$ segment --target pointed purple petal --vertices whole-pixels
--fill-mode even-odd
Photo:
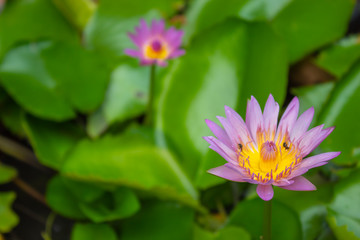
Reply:
[[[202,137],[210,144],[210,148],[217,152],[220,155],[226,160],[229,162],[234,162],[232,163],[237,164],[237,156],[235,152],[229,147],[221,141],[211,136],[207,136],[209,137]]]
[[[245,169],[239,166],[238,162],[234,163],[226,163],[225,165],[230,168],[237,172],[238,172],[238,174],[242,175],[244,179],[245,179],[249,178],[248,174],[247,174]],[[257,184],[258,182],[254,180],[254,184],[255,183]]]
[[[300,167],[305,168],[309,168],[307,169],[313,168],[314,165],[325,162],[326,165],[326,162],[338,156],[341,152],[328,152],[326,153],[319,154],[308,158],[303,159],[303,160],[300,165]]]
[[[302,157],[304,157],[308,154],[309,154],[310,149],[312,149],[313,142],[317,139],[318,136],[321,132],[324,125],[320,125],[311,129],[301,136],[298,140],[298,145],[301,151]]]
[[[132,57],[139,58],[141,57],[141,53],[139,51],[132,49],[125,49],[124,52],[125,54]]]
[[[290,185],[286,186],[280,186],[281,188],[289,190],[298,191],[312,191],[316,190],[315,184],[314,186],[309,180],[308,181],[305,177],[299,176],[291,180],[294,180],[294,183]]]
[[[259,184],[256,189],[256,191],[260,198],[264,200],[264,201],[268,201],[272,199],[274,194],[274,193],[272,185],[261,185]]]
[[[258,141],[258,135],[257,133],[262,131],[263,129],[263,115],[259,104],[256,99],[252,96],[251,95],[251,99],[248,101],[246,113],[246,124],[248,128],[249,129],[253,140],[257,143]]]
[[[299,117],[295,123],[293,128],[290,134],[290,138],[292,141],[296,141],[296,139],[300,138],[308,129],[312,121],[314,114],[314,108],[312,107],[307,110]]]
[[[169,64],[165,61],[161,60],[157,60],[156,63],[157,65],[163,67],[165,67]]]
[[[292,180],[285,179],[281,179],[273,183],[272,184],[272,185],[277,186],[283,186],[292,184],[294,181]]]
[[[230,148],[232,148],[230,139],[229,138],[225,131],[225,130],[215,123],[213,121],[206,119],[205,121],[207,125],[216,137]]]
[[[236,148],[236,145],[241,142],[240,139],[238,139],[236,132],[233,128],[233,127],[228,120],[228,119],[225,118],[220,116],[217,116],[218,119],[223,126],[225,131],[229,138],[232,144],[233,148]]]
[[[314,128],[303,135],[300,140],[299,145],[301,152],[302,157],[304,157],[310,153],[333,131],[335,127],[331,127],[326,129],[320,129],[324,126],[322,125],[319,126]]]
[[[276,132],[277,123],[279,111],[279,106],[277,102],[276,103],[272,95],[270,94],[268,99],[264,108],[263,119],[264,117],[264,128],[269,139],[273,140],[275,136]]]
[[[168,59],[169,58],[172,59],[170,58],[175,58],[181,56],[185,54],[185,50],[181,49],[178,49],[174,51],[169,55]]]
[[[241,125],[242,128],[246,128],[246,125],[244,121],[240,115],[234,110],[230,107],[225,105],[225,112],[228,119],[231,118],[233,118],[233,120],[239,122],[238,124]]]
[[[237,148],[237,144],[241,143],[245,145],[250,142],[252,142],[252,139],[249,131],[244,121],[238,113],[231,108],[227,106],[225,106],[225,113],[229,124],[230,124],[235,141],[236,145],[235,148]]]
[[[155,35],[159,35],[164,33],[165,27],[165,21],[163,20],[158,20],[160,21],[154,20],[152,22],[151,29],[151,33]]]
[[[259,184],[259,182],[251,178],[248,174],[245,169],[239,166],[238,163],[226,163],[225,165],[229,168],[233,169],[235,171],[240,175],[241,175],[244,181],[253,184]],[[268,184],[270,184],[272,183],[272,179],[271,182],[270,180]]]
[[[290,133],[297,118],[299,109],[299,101],[297,97],[294,97],[292,101],[290,102],[283,115],[279,123],[279,124],[276,135],[276,139],[280,140],[281,139],[282,139],[285,134],[289,134]]]
[[[164,35],[166,41],[172,44],[176,42],[180,39],[181,40],[184,33],[182,30],[177,30],[173,27],[170,28],[166,31],[165,36]]]
[[[140,19],[140,24],[139,26],[135,28],[136,32],[136,34],[138,37],[139,41],[143,42],[142,43],[142,44],[149,39],[149,37],[151,34],[151,32],[144,19]]]
[[[149,65],[155,64],[156,61],[154,60],[141,59],[140,64],[144,66]]]
[[[136,46],[141,47],[141,42],[139,37],[137,37],[139,36],[131,33],[128,33],[128,36]]]
[[[146,30],[146,31],[150,29],[148,27],[145,20],[144,19],[140,19],[140,25],[139,30]]]
[[[241,175],[236,171],[231,168],[230,168],[225,165],[224,165],[208,170],[208,172],[219,177],[232,181],[237,182],[244,182],[244,181]]]

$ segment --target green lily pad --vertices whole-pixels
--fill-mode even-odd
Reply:
[[[51,1],[45,0],[34,0],[30,1],[26,0],[18,0],[16,1],[7,1],[5,9],[1,12],[0,19],[0,59],[2,59],[4,55],[11,47],[20,42],[27,41],[36,41],[44,39],[53,39],[66,42],[74,42],[79,40],[76,30],[71,27],[53,5]]]
[[[14,201],[17,195],[13,192],[5,192],[7,193],[2,192],[1,194],[0,192],[0,231],[1,233],[5,233],[9,232],[19,223],[19,219],[17,215],[15,214],[11,208],[11,206]]]
[[[168,240],[170,238],[174,240],[178,240],[191,239],[193,219],[194,217],[194,211],[191,209],[175,203],[168,202],[147,201],[143,206],[141,210],[136,215],[131,218],[124,220],[122,227],[122,234],[121,239],[126,240],[141,240],[145,239]]]
[[[62,165],[69,150],[73,147],[76,142],[80,141],[80,139],[84,137],[84,133],[82,131],[80,127],[73,123],[56,123],[37,119],[28,115],[24,118],[23,125],[25,129],[27,135],[34,149],[36,155],[41,163],[47,166],[55,169],[59,169]]]
[[[164,149],[157,148],[150,142],[143,137],[129,133],[124,135],[114,136],[106,136],[94,141],[84,140],[77,144],[71,152],[66,156],[66,161],[61,170],[61,173],[71,178],[89,182],[102,183],[126,186],[149,192],[163,198],[174,199],[195,206],[197,205],[197,194],[191,183],[176,161],[170,153]]]
[[[116,231],[115,233],[114,229],[107,224],[94,224],[90,223],[86,224],[82,223],[76,223],[74,226],[71,236],[71,240],[97,240],[101,239],[112,240],[117,240]]]
[[[9,182],[14,179],[17,175],[17,172],[15,168],[5,165],[0,163],[0,184],[8,183]]]
[[[259,239],[260,236],[262,236],[263,222],[263,213],[264,203],[265,202],[258,198],[256,199],[240,202],[232,212],[227,223],[227,226],[234,225],[243,227],[245,229],[252,235],[253,239]],[[302,239],[301,224],[297,214],[292,210],[286,206],[272,199],[272,212],[275,214],[272,214],[272,238],[278,240],[295,239],[299,240]],[[284,225],[284,219],[286,219],[286,225]]]

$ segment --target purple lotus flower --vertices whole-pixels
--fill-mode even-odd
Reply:
[[[182,42],[183,31],[177,30],[173,27],[167,30],[165,28],[165,23],[163,19],[158,21],[154,20],[149,28],[144,20],[141,18],[139,26],[135,28],[136,32],[134,34],[130,33],[128,34],[132,41],[138,48],[138,50],[130,49],[125,49],[125,54],[135,58],[139,58],[141,65],[151,65],[156,64],[162,66],[166,66],[167,64],[166,60],[178,57],[184,54],[186,52],[182,49],[179,49]]]
[[[203,138],[210,144],[210,148],[218,153],[228,162],[224,165],[211,169],[208,172],[217,176],[236,182],[246,182],[258,184],[256,191],[260,198],[266,201],[271,200],[274,194],[272,185],[280,187],[284,189],[300,191],[309,191],[316,190],[316,187],[309,181],[301,175],[312,168],[324,165],[330,160],[338,156],[341,152],[329,152],[305,158],[310,153],[333,131],[334,127],[323,129],[324,124],[308,130],[314,114],[314,107],[305,111],[298,119],[299,101],[297,97],[292,100],[277,125],[279,109],[279,105],[270,94],[265,106],[263,114],[256,99],[253,97],[248,101],[245,123],[239,114],[229,107],[225,106],[226,118],[218,117],[224,129],[219,126],[210,120],[206,120],[207,124],[216,137],[210,136]]]

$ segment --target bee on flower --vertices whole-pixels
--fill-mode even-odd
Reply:
[[[178,57],[184,54],[186,52],[182,49],[180,49],[182,42],[183,31],[177,30],[173,27],[166,30],[164,20],[153,20],[151,26],[147,26],[147,25],[144,19],[141,19],[139,26],[135,28],[135,33],[129,33],[128,35],[132,41],[137,47],[139,49],[126,49],[124,53],[132,57],[140,59],[140,65],[152,65],[167,66],[166,60]]]
[[[310,108],[298,117],[299,107],[299,101],[296,96],[290,103],[278,123],[279,105],[270,93],[263,112],[254,96],[248,101],[245,122],[239,114],[229,107],[225,106],[225,110],[226,118],[222,117],[217,117],[224,128],[209,120],[206,120],[207,125],[216,137],[210,136],[203,138],[210,144],[210,148],[218,153],[228,162],[224,165],[211,169],[208,172],[214,175],[236,182],[247,182],[258,185],[256,190],[259,197],[266,201],[272,200],[274,194],[272,185],[288,190],[303,191],[309,191],[316,190],[316,187],[302,175],[312,168],[324,165],[330,160],[338,156],[341,152],[329,152],[305,158],[335,129],[332,127],[323,129],[324,125],[321,125],[308,130],[314,115],[314,109]]]

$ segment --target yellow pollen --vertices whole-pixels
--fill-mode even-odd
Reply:
[[[238,160],[239,164],[248,174],[254,180],[265,183],[271,180],[277,181],[283,178],[288,177],[301,161],[301,153],[297,146],[291,143],[286,136],[275,141],[266,138],[266,136],[262,135],[264,137],[258,137],[257,146],[253,143],[249,144],[241,144],[242,148],[239,148],[238,153]]]
[[[146,45],[144,51],[145,57],[149,59],[156,59],[163,60],[167,58],[169,54],[166,44],[158,41],[154,42],[153,42]]]

